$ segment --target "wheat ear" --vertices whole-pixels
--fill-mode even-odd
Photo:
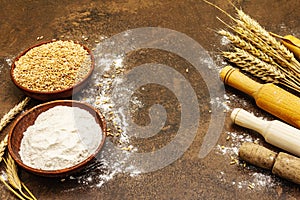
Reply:
[[[255,20],[241,10],[240,9],[236,9],[238,16],[241,21],[238,21],[238,24],[244,25],[250,30],[272,47],[283,56],[286,60],[290,61],[295,60],[295,59],[292,53],[283,45],[279,42],[274,37],[270,35],[268,31],[267,31]]]
[[[27,97],[25,99],[18,104],[7,113],[3,116],[0,122],[0,131],[2,131],[5,126],[13,119],[15,115],[22,111],[29,101],[30,99],[31,98]]]
[[[238,36],[234,35],[229,32],[224,30],[222,30],[218,31],[219,34],[224,36],[230,40],[232,44],[233,44],[238,47],[245,50],[258,58],[270,64],[275,65],[276,65],[276,62],[270,56],[263,52],[259,49],[256,48],[251,44],[244,40]]]
[[[298,78],[300,77],[300,71],[297,66],[296,66],[292,63],[289,62],[273,48],[270,46],[264,41],[255,34],[247,29],[246,29],[242,27],[234,27],[234,31],[242,38],[246,40],[252,44],[258,49],[259,49],[267,54],[267,55],[272,57],[274,61],[278,63],[281,67],[283,70],[288,71]]]
[[[267,47],[264,47],[260,49],[256,48],[250,43],[238,36],[234,35],[229,32],[224,30],[220,30],[218,33],[228,38],[231,42],[235,46],[245,50],[249,53],[267,63],[271,64],[287,76],[291,81],[300,83],[300,80],[298,76],[294,74],[295,73],[288,68],[286,67],[283,67],[276,62],[275,62],[273,58],[266,53],[268,49]],[[245,31],[241,29],[239,29],[241,34],[243,33],[247,34],[247,31]],[[251,37],[246,37],[249,35],[246,35],[242,36],[249,39]],[[255,40],[253,41],[255,41],[259,43],[259,41]],[[270,55],[274,56],[276,55],[272,54]],[[263,48],[264,52],[261,50]]]
[[[300,73],[300,63],[297,61],[292,52],[291,52],[283,45],[278,41],[277,41],[275,37],[271,36],[268,31],[266,31],[263,27],[259,25],[259,23],[246,14],[241,10],[237,9],[237,12],[239,17],[241,21],[236,22],[241,26],[245,26],[248,29],[255,35],[262,40],[276,52],[280,55],[289,63],[288,67],[290,68],[298,74]]]
[[[244,25],[241,21],[239,24],[239,20],[235,21],[241,26],[234,26],[234,27],[229,25],[219,18],[216,18],[219,20],[228,27],[232,30],[238,34],[238,36],[233,35],[228,32],[227,33],[222,31],[221,34],[224,34],[225,37],[226,35],[230,41],[238,47],[246,50],[250,53],[256,56],[260,56],[260,58],[264,61],[273,65],[275,65],[283,71],[287,72],[290,74],[292,74],[298,78],[299,78],[299,74],[297,71],[299,70],[294,65],[289,62],[266,42],[260,38],[253,32],[246,27]]]
[[[4,153],[5,153],[5,150],[7,146],[8,142],[8,135],[6,135],[4,139],[0,142],[0,164],[2,162]]]
[[[235,52],[223,52],[223,56],[229,60],[230,62],[234,63],[238,66],[244,71],[249,73],[258,78],[266,82],[270,82],[283,85],[300,93],[300,89],[299,82],[296,81],[291,77],[283,73],[274,66],[264,62],[254,56],[243,50],[238,48],[235,48]]]
[[[29,101],[30,99],[31,98],[27,97],[25,99],[18,104],[7,113],[4,115],[0,121],[0,133],[3,129],[14,117],[16,115],[22,111]],[[5,150],[7,146],[8,140],[8,135],[6,135],[2,141],[0,143],[0,164],[3,159],[3,157]]]
[[[223,56],[227,58],[229,61],[234,63],[239,66],[242,70],[252,74],[253,75],[267,82],[275,82],[275,83],[279,82],[279,79],[281,79],[285,78],[285,75],[278,70],[274,66],[262,61],[244,50],[243,49],[235,48],[235,52],[223,52]]]

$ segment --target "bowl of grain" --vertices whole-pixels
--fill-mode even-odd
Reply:
[[[106,123],[105,119],[99,111],[90,105],[82,102],[71,100],[57,100],[44,103],[29,109],[14,122],[9,132],[8,141],[8,151],[19,166],[28,171],[37,175],[48,177],[62,177],[80,171],[98,155],[104,144],[106,136]]]
[[[42,42],[31,47],[22,52],[20,55],[16,57],[12,64],[10,73],[13,83],[27,95],[37,100],[46,101],[68,98],[79,91],[84,87],[85,87],[94,69],[94,58],[92,53],[86,46],[70,40],[66,41],[60,40],[51,40],[53,41]]]

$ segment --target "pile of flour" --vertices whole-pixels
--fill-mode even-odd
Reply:
[[[24,164],[34,168],[45,170],[54,170],[61,169],[73,166],[86,159],[92,153],[94,153],[102,139],[102,131],[100,126],[96,122],[95,118],[87,111],[77,107],[61,106],[56,106],[40,114],[33,125],[29,127],[24,133],[23,139],[22,139],[19,153]]]

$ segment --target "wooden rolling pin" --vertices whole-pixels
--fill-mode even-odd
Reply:
[[[286,122],[299,128],[300,128],[300,98],[271,83],[261,84],[253,80],[242,73],[238,69],[228,66],[221,69],[220,76],[224,83],[229,85],[251,96],[255,99],[257,106],[270,113],[276,116]]]
[[[272,33],[270,32],[271,35],[277,38],[281,39],[281,43],[285,46],[292,52],[293,52],[294,56],[299,59],[300,59],[300,39],[299,39],[292,35],[281,36],[274,33]]]
[[[276,175],[291,181],[295,183],[300,184],[300,158],[282,152],[278,153],[274,152],[260,145],[248,142],[246,142],[241,145],[239,152],[239,157],[243,160],[247,161],[247,162],[257,166],[265,169],[272,170],[272,173]]]
[[[289,125],[277,120],[269,121],[263,120],[258,118],[246,111],[240,108],[237,108],[232,111],[231,116],[232,121],[239,125],[256,131],[262,135],[268,143],[287,151],[297,156],[300,156],[300,130],[293,127]]]

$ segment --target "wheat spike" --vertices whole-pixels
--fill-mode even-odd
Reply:
[[[18,104],[7,113],[3,116],[0,122],[0,133],[6,125],[13,119],[15,115],[22,111],[29,101],[31,99],[28,97],[26,97],[23,101]]]
[[[295,58],[292,52],[291,52],[283,45],[279,42],[256,21],[232,4],[237,12],[238,18],[233,17],[216,5],[205,0],[202,0],[205,2],[221,11],[231,19],[236,25],[230,25],[218,18],[222,23],[239,35],[236,36],[226,31],[219,31],[219,34],[227,37],[233,45],[246,51],[237,50],[234,52],[223,52],[223,56],[238,66],[243,70],[267,82],[271,82],[283,85],[300,93],[300,63]]]
[[[0,143],[0,164],[2,162],[3,158],[3,156],[5,152],[8,142],[8,135],[6,135],[2,141]]]
[[[273,58],[274,61],[280,65],[282,69],[289,71],[295,76],[300,77],[300,71],[297,66],[290,62],[289,62],[273,48],[267,44],[255,34],[252,32],[248,30],[241,27],[234,27],[234,29],[239,36],[244,39],[248,41],[252,44],[258,49],[259,49],[264,52],[269,56]]]
[[[227,58],[229,61],[234,63],[239,66],[242,70],[252,74],[253,75],[267,82],[275,82],[275,83],[279,82],[279,79],[281,79],[285,78],[285,75],[280,72],[277,68],[267,63],[262,61],[244,50],[237,48],[236,47],[235,52],[223,52],[223,56]]]
[[[218,31],[219,34],[224,36],[228,38],[231,42],[234,45],[240,48],[245,50],[258,58],[270,64],[275,65],[276,65],[276,62],[270,56],[263,52],[259,49],[255,48],[253,45],[239,37],[239,36],[234,35],[229,32],[224,30],[222,30]]]
[[[237,12],[239,17],[241,21],[236,22],[240,25],[243,25],[256,35],[256,36],[260,38],[267,44],[272,48],[288,62],[291,64],[287,67],[289,67],[298,74],[300,73],[300,63],[297,61],[292,52],[291,52],[274,37],[267,32],[259,23],[246,14],[241,10],[237,9]]]
[[[3,129],[14,117],[16,115],[23,110],[25,106],[26,106],[30,99],[31,98],[27,97],[25,99],[18,104],[7,113],[4,115],[0,121],[0,133]],[[5,152],[6,146],[7,148],[8,139],[8,135],[6,135],[2,141],[0,143],[0,164],[3,159],[3,156]]]
[[[12,158],[10,154],[8,154],[8,156],[6,160],[4,158],[4,161],[6,165],[6,172],[8,181],[11,186],[17,190],[18,190],[21,195],[27,199],[31,200],[36,199],[32,194],[32,193],[29,192],[30,197],[24,193],[22,189],[23,187],[27,190],[25,191],[29,191],[28,189],[24,187],[24,185],[21,181],[18,175],[17,167],[14,160]]]
[[[236,52],[223,52],[223,56],[229,60],[230,62],[234,63],[238,66],[244,71],[249,73],[258,78],[266,82],[269,82],[283,85],[295,91],[300,92],[300,86],[299,81],[295,80],[290,74],[286,74],[281,71],[274,66],[264,62],[252,55],[245,51],[241,49],[236,48]]]
[[[24,198],[17,192],[8,184],[6,182],[3,178],[3,177],[0,176],[0,179],[3,184],[13,193],[21,200],[27,200]]]
[[[296,81],[300,82],[300,80],[296,74],[291,70],[287,67],[282,67],[281,65],[274,61],[274,60],[270,55],[274,56],[274,54],[268,53],[264,53],[269,51],[268,47],[260,47],[261,49],[255,48],[252,44],[238,36],[234,35],[227,31],[223,30],[217,32],[222,35],[227,37],[231,42],[235,46],[245,50],[249,53],[265,62],[270,64],[277,68],[278,70],[287,75],[296,82]],[[246,34],[250,34],[249,32],[245,31],[241,28],[236,29],[242,34],[244,38],[251,38]],[[259,40],[252,40],[258,43],[260,43],[256,45],[262,45]],[[285,62],[282,64],[285,64],[290,65]],[[263,49],[264,51],[260,50]]]
[[[292,53],[283,45],[279,42],[274,37],[270,35],[268,31],[267,31],[255,20],[241,10],[240,9],[236,9],[238,16],[241,21],[238,21],[238,24],[245,25],[245,27],[252,31],[253,32],[259,37],[265,41],[265,42],[271,46],[277,51],[286,59],[289,61],[293,60],[295,59]]]
[[[232,43],[236,45],[236,46],[244,49],[247,48],[246,50],[254,55],[256,55],[255,51],[259,51],[263,53],[265,58],[259,58],[261,59],[265,59],[265,62],[267,62],[271,64],[275,64],[274,63],[266,57],[270,57],[273,61],[277,62],[281,65],[286,67],[289,70],[293,69],[293,66],[285,59],[274,49],[270,46],[263,40],[261,38],[257,37],[257,35],[243,25],[241,26],[231,26],[226,23],[222,20],[218,18],[218,19],[228,27],[238,34],[240,36],[229,35],[224,32],[222,33],[227,35],[229,40],[232,39]],[[239,20],[235,20],[235,22],[239,23]],[[244,42],[240,43],[239,39],[240,39]],[[242,24],[241,20],[239,24]]]
[[[15,188],[17,189],[21,189],[22,185],[21,186],[21,182],[17,174],[17,168],[14,161],[10,155],[11,154],[8,154],[8,158],[6,159],[4,159],[4,161],[6,165],[6,170],[8,178],[8,182]]]

